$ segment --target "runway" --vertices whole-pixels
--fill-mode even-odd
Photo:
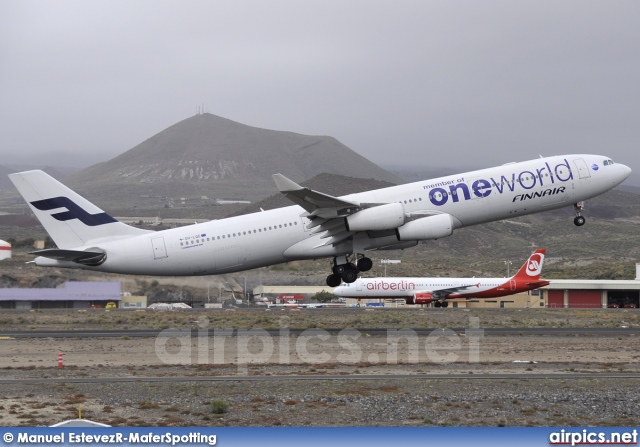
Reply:
[[[22,384],[61,383],[69,384],[74,383],[157,383],[214,382],[264,382],[287,381],[361,381],[376,380],[387,381],[410,380],[561,380],[594,379],[640,379],[640,373],[530,373],[482,374],[474,373],[472,374],[378,374],[326,375],[322,374],[288,375],[274,376],[270,375],[258,376],[254,375],[222,376],[204,376],[142,377],[138,376],[128,377],[105,377],[93,378],[89,377],[59,378],[48,378],[0,379],[0,385]]]
[[[259,328],[243,329],[193,329],[135,330],[76,330],[54,331],[0,331],[0,339],[5,338],[100,338],[127,337],[150,337],[184,335],[188,333],[193,337],[222,335],[226,337],[241,335],[258,336],[262,335],[276,336],[284,334],[298,336],[302,334],[325,333],[332,335],[337,335],[346,328],[277,329],[270,328],[266,329]],[[482,331],[483,335],[496,336],[529,335],[537,336],[554,335],[607,335],[611,336],[628,335],[640,335],[640,328],[630,328],[621,327],[617,328],[446,328],[463,335],[466,331]],[[390,334],[397,334],[402,331],[413,331],[417,335],[428,335],[438,331],[443,331],[443,328],[413,328],[391,329],[367,328],[347,328],[346,329],[373,336],[382,336]]]

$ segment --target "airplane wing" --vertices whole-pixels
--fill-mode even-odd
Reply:
[[[471,287],[475,287],[479,284],[469,284],[463,285],[453,287],[449,287],[438,289],[434,289],[427,291],[421,291],[416,293],[431,293],[434,297],[439,298],[446,298],[448,295],[462,291]]]
[[[338,212],[345,208],[344,213],[348,215],[360,209],[360,203],[345,200],[303,187],[294,182],[281,174],[274,174],[273,177],[279,191],[295,203],[299,205],[306,210],[309,216],[315,216],[331,218],[332,217],[339,217]],[[352,212],[348,211],[353,208]]]
[[[362,211],[379,207],[395,207],[396,203],[365,203],[339,198],[304,187],[287,178],[281,174],[274,174],[273,178],[280,192],[295,203],[304,208],[306,212],[302,216],[308,218],[311,222],[307,225],[307,229],[313,229],[312,234],[325,233],[319,238],[327,240],[314,248],[330,245],[336,245],[350,238],[359,231],[368,231],[391,232],[397,227],[379,228],[364,228],[354,229],[345,225],[345,218]],[[409,220],[417,219],[434,214],[430,212],[405,214],[404,207],[400,209],[402,224]],[[386,216],[399,216],[398,208],[389,212]],[[381,208],[378,215],[384,215],[388,211]]]
[[[361,211],[364,207],[375,206],[375,204],[362,204],[358,202],[345,200],[304,187],[287,178],[281,174],[274,174],[273,178],[280,192],[295,203],[304,208],[306,212],[304,216],[309,218],[312,222],[306,227],[310,229],[315,228],[311,234],[326,232],[321,238],[328,240],[318,246],[335,245],[353,236],[354,231],[348,231],[342,219],[334,220]]]

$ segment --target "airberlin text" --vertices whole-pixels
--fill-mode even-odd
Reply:
[[[393,282],[394,281],[388,281],[383,280],[379,281],[366,282],[366,286],[367,290],[415,290],[415,283],[409,281],[401,280]]]
[[[451,180],[446,180],[422,186],[429,191],[429,200],[433,205],[442,206],[449,202],[449,198],[454,204],[462,199],[468,200],[479,198],[485,198],[493,193],[500,194],[514,192],[518,186],[525,190],[537,189],[546,187],[546,189],[528,193],[524,193],[514,196],[512,202],[528,200],[530,199],[565,193],[565,187],[557,184],[573,180],[573,174],[567,158],[553,167],[546,161],[541,167],[512,173],[508,176],[502,175],[498,178],[490,177],[486,179],[479,178],[468,180],[462,177]]]

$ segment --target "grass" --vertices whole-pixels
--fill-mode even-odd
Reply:
[[[478,317],[481,327],[562,327],[566,328],[640,326],[640,311],[620,309],[467,309],[463,310],[449,309],[445,312],[434,310],[419,312],[412,309],[386,309],[382,311],[363,312],[359,310],[329,310],[315,309],[310,311],[287,312],[287,326],[292,329],[306,329],[315,327],[327,329],[358,328],[398,329],[407,328],[467,328],[471,317]],[[181,329],[199,329],[198,322],[205,318],[209,320],[208,329],[230,328],[249,329],[255,328],[268,329],[281,329],[281,315],[268,313],[261,309],[241,309],[231,312],[197,309],[172,312],[146,312],[116,311],[109,312],[99,309],[82,312],[70,309],[41,312],[14,310],[6,312],[2,319],[2,330],[84,330],[106,329],[115,330],[129,328],[159,330],[172,328]],[[437,318],[424,318],[431,312],[438,313]]]
[[[221,414],[227,413],[227,412],[229,408],[229,404],[225,401],[221,399],[215,399],[211,401],[210,405],[210,409],[211,413],[220,415]]]

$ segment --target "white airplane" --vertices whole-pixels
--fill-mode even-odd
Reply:
[[[405,298],[407,304],[428,304],[433,302],[435,307],[448,307],[447,299],[464,298],[489,298],[505,296],[532,290],[548,285],[549,281],[539,280],[545,255],[545,249],[538,249],[532,254],[515,275],[509,278],[449,278],[445,277],[425,278],[410,277],[404,278],[359,278],[353,284],[343,283],[332,291],[335,295],[345,298]]]
[[[343,280],[348,283],[355,281],[359,272],[369,270],[373,264],[364,251],[378,249],[401,249],[416,245],[419,241],[446,237],[459,228],[573,205],[575,209],[575,224],[581,226],[585,221],[581,214],[582,202],[610,190],[625,180],[632,171],[628,167],[597,155],[576,154],[549,157],[338,197],[304,188],[280,174],[273,176],[278,189],[297,205],[156,232],[135,228],[120,222],[42,171],[28,171],[8,175],[58,248],[35,251],[37,266],[77,268],[116,273],[148,275],[209,275],[241,271],[296,260],[333,257],[332,273],[327,278],[328,286],[337,287]]]

